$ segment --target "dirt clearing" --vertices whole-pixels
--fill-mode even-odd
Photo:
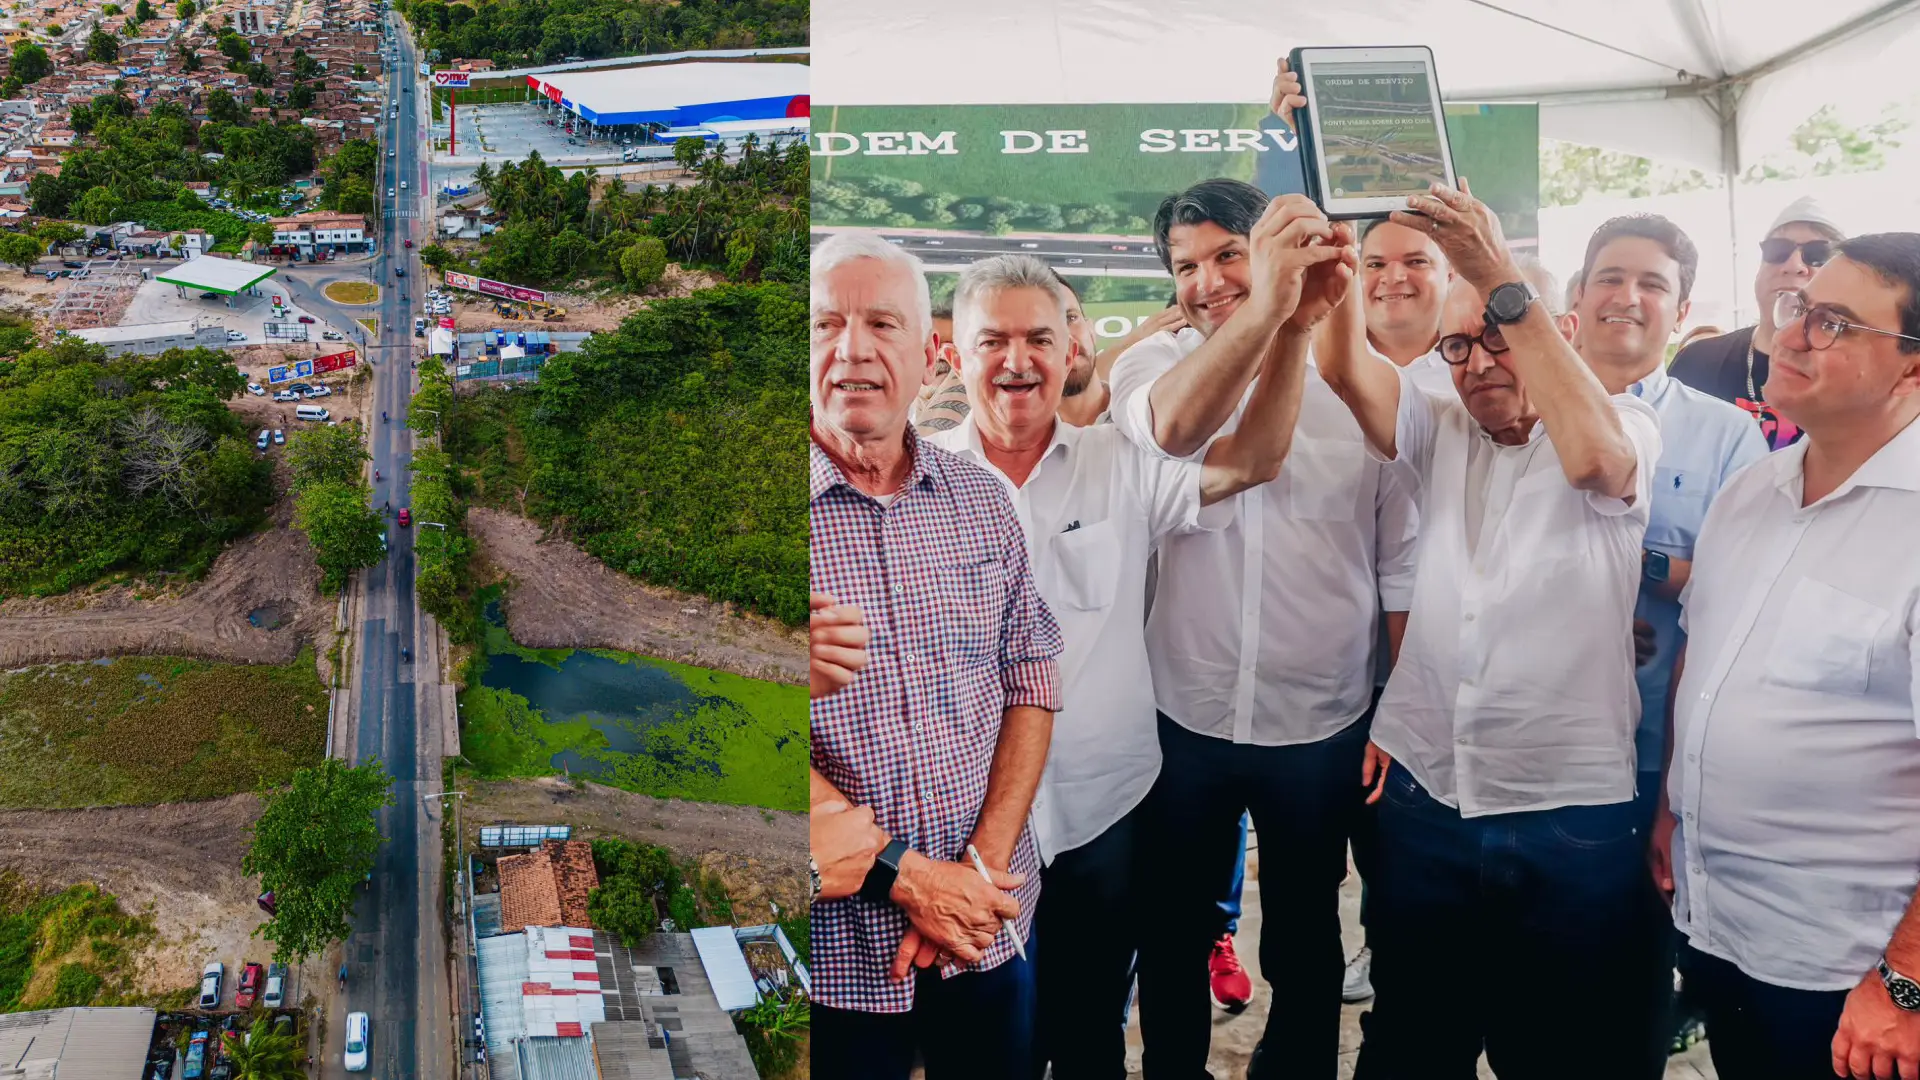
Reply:
[[[13,869],[34,885],[57,888],[90,881],[116,896],[129,914],[149,910],[158,934],[139,963],[136,984],[142,992],[163,993],[193,987],[206,960],[222,960],[232,974],[248,959],[264,962],[272,946],[248,935],[266,918],[254,903],[254,885],[240,873],[239,862],[250,841],[245,829],[260,815],[259,801],[251,794],[200,803],[63,811],[0,811],[0,869]]]
[[[476,508],[467,514],[467,529],[478,541],[476,576],[483,584],[507,578],[510,582],[503,608],[513,639],[533,648],[608,648],[795,685],[805,681],[805,632],[695,595],[643,584],[613,570],[569,542],[543,539],[539,524],[504,511]]]
[[[319,573],[307,538],[284,522],[234,543],[217,559],[205,580],[181,586],[161,588],[124,584],[48,598],[16,598],[0,603],[0,669],[14,669],[34,664],[136,654],[178,655],[238,663],[289,663],[305,642],[321,643],[317,651],[324,652],[323,634],[331,632],[333,604],[318,595]],[[252,626],[248,614],[262,607],[276,608],[280,629],[270,631]],[[276,509],[281,517],[291,512],[284,501]]]
[[[460,786],[470,792],[461,811],[461,824],[468,850],[477,849],[480,826],[498,824],[571,825],[575,840],[611,836],[666,847],[678,858],[700,860],[703,872],[718,875],[725,881],[739,918],[747,925],[772,919],[767,900],[778,902],[785,913],[806,911],[805,860],[807,821],[805,814],[715,804],[658,799],[585,781],[578,785],[559,777],[497,781],[486,781],[463,777]]]

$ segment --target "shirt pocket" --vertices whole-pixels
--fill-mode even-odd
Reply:
[[[1338,522],[1355,520],[1367,459],[1363,446],[1356,442],[1328,439],[1303,438],[1296,435],[1285,466],[1289,481],[1288,500],[1293,517],[1301,519]]]
[[[1673,557],[1689,559],[1706,511],[1708,475],[1696,470],[1682,470],[1660,465],[1656,470],[1651,492],[1650,521],[1645,537],[1645,546]]]
[[[1892,614],[1872,603],[1809,577],[1798,580],[1783,610],[1768,658],[1768,680],[1785,686],[1831,693],[1863,694],[1868,688],[1875,645]]]
[[[944,610],[936,615],[935,624],[940,627],[939,651],[957,659],[979,661],[997,656],[1004,626],[1009,588],[1005,566],[997,560],[979,563],[950,566],[940,572],[940,592]]]
[[[1112,521],[1106,521],[1056,535],[1052,545],[1062,604],[1073,609],[1095,611],[1109,608],[1116,598],[1121,551],[1118,531]]]

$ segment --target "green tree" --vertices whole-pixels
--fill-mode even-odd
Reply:
[[[262,890],[274,893],[276,910],[253,934],[275,943],[274,961],[286,963],[304,961],[352,932],[348,919],[362,880],[371,870],[381,838],[375,814],[394,801],[390,778],[377,758],[353,768],[336,759],[328,759],[318,767],[296,770],[288,788],[261,792],[262,813],[251,829],[252,843],[242,862],[243,873],[259,879]]]
[[[24,84],[32,84],[53,71],[51,59],[44,48],[32,42],[23,40],[14,45],[11,53],[10,74]]]
[[[366,67],[362,64],[357,63],[352,66],[352,78],[357,81],[365,80],[367,73]]]
[[[437,271],[443,272],[453,261],[453,254],[446,248],[437,244],[429,244],[419,249],[419,258],[422,263]]]
[[[7,233],[0,235],[0,260],[10,265],[18,266],[26,273],[30,273],[45,251],[46,243],[32,234]]]
[[[248,229],[248,238],[257,246],[264,247],[272,244],[275,233],[274,227],[270,223],[256,222],[250,225]]]
[[[706,156],[706,142],[698,137],[685,136],[677,139],[674,146],[673,155],[675,161],[683,169],[691,170]]]
[[[68,223],[56,221],[44,221],[34,229],[34,235],[50,245],[61,247],[77,242],[86,235],[85,231]]]
[[[314,103],[315,93],[311,84],[302,82],[295,85],[288,93],[287,102],[289,106],[295,109],[307,109]]]
[[[659,239],[644,236],[620,254],[620,271],[629,290],[637,292],[653,287],[662,279],[667,261],[665,246]]]
[[[255,1021],[242,1040],[228,1045],[233,1067],[232,1080],[302,1080],[306,1075],[304,1064],[305,1051],[292,1032],[277,1032],[270,1027],[262,1016]]]
[[[289,441],[285,455],[295,490],[318,484],[352,485],[359,482],[365,464],[370,458],[355,427],[351,425],[332,426],[322,425],[297,432]]]
[[[107,17],[112,17],[122,14],[123,10],[118,4],[108,3],[102,7],[102,14]]]
[[[623,876],[606,880],[589,892],[588,912],[592,925],[616,935],[629,947],[636,947],[654,928],[658,921],[653,901],[642,884],[636,879]]]
[[[1716,180],[1692,169],[1681,168],[1613,150],[1542,139],[1540,159],[1542,206],[1574,205],[1590,197],[1639,199],[1700,189],[1715,186]]]
[[[119,45],[116,37],[96,28],[89,36],[85,50],[85,55],[88,60],[105,64],[112,64],[117,62],[119,54]]]
[[[221,124],[232,124],[241,122],[246,114],[238,102],[227,90],[216,88],[209,93],[207,99],[207,111],[210,123]]]
[[[180,42],[175,48],[180,59],[183,70],[190,72],[197,72],[201,70],[202,63],[198,54],[184,42]]]
[[[148,0],[138,0],[133,17],[134,21],[141,24],[151,21],[156,17],[154,10]]]
[[[244,38],[230,31],[224,31],[217,37],[217,46],[220,52],[228,58],[232,65],[244,65],[252,61],[252,51],[250,43]]]
[[[73,214],[81,220],[91,225],[106,225],[118,220],[120,213],[121,199],[105,186],[96,186],[86,191],[73,205]]]
[[[197,10],[194,0],[179,0],[176,9],[177,17],[182,21],[191,19]]]
[[[1750,182],[1879,171],[1886,167],[1886,152],[1904,145],[1900,137],[1911,125],[1897,106],[1888,106],[1877,120],[1855,126],[1847,124],[1833,104],[1821,107],[1789,135],[1791,154],[1769,156],[1746,170],[1745,179]]]
[[[367,494],[360,484],[313,483],[296,491],[294,524],[306,533],[315,551],[315,558],[323,573],[322,588],[326,593],[333,593],[344,587],[351,572],[377,564],[387,554],[380,540],[384,522],[367,504]]]

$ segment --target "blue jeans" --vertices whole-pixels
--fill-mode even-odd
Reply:
[[[1471,1080],[1482,1050],[1500,1080],[1608,1080],[1645,1075],[1652,1040],[1650,997],[1661,967],[1660,904],[1644,862],[1645,836],[1632,801],[1468,818],[1432,798],[1402,766],[1395,764],[1378,807],[1377,853],[1371,872],[1369,939],[1373,950],[1372,982],[1377,995],[1357,1066],[1356,1080]]]
[[[909,1080],[917,1054],[924,1062],[926,1080],[976,1080],[987,1077],[1026,1078],[1033,1067],[1035,1000],[1034,966],[1015,957],[988,971],[964,973],[944,980],[934,968],[917,973],[913,1010],[903,1013],[872,1013],[813,1005],[810,1058],[812,1075],[841,1080]],[[1034,956],[1036,933],[1025,947]]]
[[[1249,818],[1243,811],[1240,819],[1237,852],[1228,894],[1219,902],[1220,911],[1225,915],[1224,932],[1228,935],[1236,934],[1241,913],[1246,863],[1246,846]]]
[[[1731,963],[1682,944],[1679,962],[1689,996],[1704,1011],[1713,1065],[1720,1080],[1825,1080],[1833,1076],[1829,1049],[1849,991],[1808,991],[1777,986],[1752,978]]]
[[[1337,1068],[1340,995],[1344,966],[1338,915],[1338,889],[1346,872],[1346,843],[1365,796],[1358,775],[1369,728],[1363,720],[1320,742],[1285,746],[1250,746],[1194,733],[1161,716],[1162,771],[1139,816],[1141,890],[1158,904],[1159,918],[1146,925],[1140,948],[1140,997],[1145,1045],[1144,1074],[1157,1080],[1203,1080],[1214,1019],[1208,988],[1208,954],[1221,931],[1221,898],[1227,895],[1240,842],[1237,821],[1248,812],[1263,845],[1261,970],[1273,993],[1262,1041],[1262,1076],[1332,1077]]]

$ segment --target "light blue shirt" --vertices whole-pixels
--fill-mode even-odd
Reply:
[[[1626,390],[1653,407],[1659,417],[1662,445],[1652,492],[1651,516],[1643,547],[1677,559],[1692,561],[1695,542],[1712,501],[1725,483],[1745,466],[1768,455],[1768,445],[1747,412],[1671,378],[1663,367]],[[1643,578],[1634,617],[1651,622],[1656,633],[1656,652],[1649,662],[1635,671],[1642,712],[1635,738],[1638,769],[1643,774],[1659,771],[1664,755],[1666,706],[1674,663],[1685,637],[1680,627],[1681,603],[1655,596],[1652,585]]]

